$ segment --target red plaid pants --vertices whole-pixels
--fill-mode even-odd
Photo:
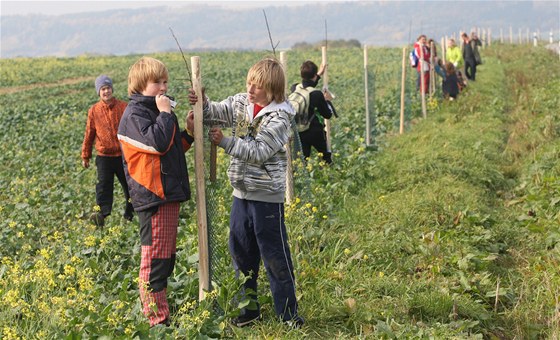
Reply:
[[[147,211],[137,212],[140,219],[141,249],[141,262],[139,276],[139,284],[140,296],[143,306],[143,312],[149,320],[151,326],[164,322],[169,319],[169,308],[166,296],[167,279],[172,274],[175,262],[177,232],[179,215],[179,202],[171,202]]]

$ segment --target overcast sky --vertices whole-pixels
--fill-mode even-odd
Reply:
[[[292,0],[282,0],[284,1],[266,0],[232,1],[216,0],[197,1],[189,0],[177,0],[165,1],[143,0],[112,1],[108,0],[94,1],[77,0],[68,1],[8,1],[0,0],[0,15],[14,15],[37,14],[56,15],[74,13],[98,11],[103,11],[113,9],[121,9],[163,6],[185,6],[189,4],[210,4],[224,6],[247,7],[262,7],[265,2],[268,5],[301,5],[304,1]],[[321,0],[308,0],[304,2],[315,2]],[[357,1],[355,0],[345,0],[348,1]]]
[[[355,2],[363,1],[380,2],[391,2],[400,0],[244,0],[240,1],[234,0],[169,0],[165,1],[147,0],[123,0],[119,1],[105,0],[92,1],[84,0],[74,0],[56,1],[40,0],[30,1],[24,0],[8,1],[0,0],[0,15],[14,15],[37,14],[56,15],[85,12],[102,11],[113,9],[129,9],[162,6],[178,6],[210,4],[220,6],[227,6],[239,8],[245,7],[257,7],[262,8],[264,3],[268,6],[275,5],[288,5],[295,6],[302,5],[309,2]],[[458,0],[427,0],[436,2],[435,1],[452,3]],[[560,0],[540,0],[547,2]],[[460,1],[476,1],[474,0],[459,0]],[[492,0],[481,0],[484,1],[494,1]],[[535,1],[533,0],[524,0],[527,1]]]

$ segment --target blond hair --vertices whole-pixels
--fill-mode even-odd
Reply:
[[[286,100],[286,92],[285,74],[283,66],[276,58],[269,57],[261,60],[252,66],[248,72],[247,77],[247,84],[252,83],[265,90],[269,102],[275,102],[280,103]]]
[[[168,70],[164,63],[154,58],[148,57],[142,57],[131,66],[129,70],[128,81],[128,95],[136,94],[140,94],[147,88],[147,84],[151,81],[156,82],[160,80],[168,80]]]

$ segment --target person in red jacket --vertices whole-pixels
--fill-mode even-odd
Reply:
[[[426,41],[426,36],[422,34],[418,38],[414,46],[415,53],[418,58],[417,72],[418,76],[417,81],[417,89],[421,91],[422,87],[421,83],[422,71],[424,74],[424,84],[423,89],[424,93],[428,93],[429,89],[430,73],[430,49]]]
[[[114,176],[116,176],[122,186],[126,202],[126,206],[123,216],[130,221],[133,217],[133,208],[130,202],[129,192],[122,164],[122,155],[117,136],[117,131],[120,120],[128,103],[117,99],[113,95],[113,81],[106,75],[100,75],[95,81],[96,92],[100,100],[91,107],[88,112],[87,120],[81,154],[83,168],[89,168],[94,140],[97,155],[95,159],[95,164],[97,169],[96,202],[100,209],[91,216],[92,222],[98,226],[103,226],[106,217],[111,214],[113,201]]]
[[[142,57],[130,67],[128,78],[128,92],[130,100],[118,127],[118,138],[122,148],[124,169],[131,195],[131,200],[140,222],[141,256],[139,276],[139,289],[144,314],[149,320],[150,326],[170,324],[170,313],[166,294],[167,282],[174,269],[176,254],[176,243],[179,220],[180,203],[189,200],[191,195],[185,153],[195,140],[189,132],[194,130],[194,117],[191,110],[187,118],[186,129],[181,130],[170,99],[166,94],[168,87],[168,69],[161,61],[150,57]]]

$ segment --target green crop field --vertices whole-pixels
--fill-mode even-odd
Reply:
[[[496,44],[481,51],[484,61],[473,81],[455,102],[443,101],[439,93],[428,99],[427,119],[422,118],[420,99],[413,87],[415,74],[408,65],[405,134],[399,134],[402,49],[370,48],[368,56],[376,129],[375,148],[365,146],[365,102],[363,53],[362,49],[329,49],[329,88],[336,96],[334,103],[340,116],[331,120],[333,166],[325,166],[314,152],[307,165],[297,163],[295,198],[286,208],[286,219],[294,261],[300,310],[307,323],[300,329],[290,329],[276,321],[264,270],[259,288],[264,320],[251,327],[238,329],[227,322],[240,308],[233,302],[240,285],[230,266],[220,270],[219,279],[203,301],[198,301],[198,248],[195,198],[181,206],[177,261],[168,289],[174,326],[150,328],[140,308],[137,280],[140,261],[138,221],[128,222],[120,216],[124,205],[119,185],[115,187],[115,207],[104,228],[96,228],[87,218],[95,208],[96,169],[82,169],[80,155],[88,107],[97,101],[93,81],[102,72],[113,77],[115,97],[126,100],[128,68],[141,56],[87,56],[71,58],[0,59],[0,311],[0,338],[5,339],[146,339],[238,338],[267,339],[391,339],[396,338],[475,339],[560,339],[560,66],[558,56],[541,47]],[[200,52],[201,79],[209,98],[217,100],[244,90],[247,69],[268,52]],[[189,74],[181,53],[151,54],[165,63],[170,71],[170,94],[176,97],[181,126],[188,111]],[[226,176],[227,156],[218,151],[218,178],[211,195],[216,204],[213,227],[219,235],[227,235],[231,192]],[[300,63],[306,59],[321,62],[321,50],[287,51],[288,83],[297,83]],[[229,263],[226,241],[215,250]],[[190,176],[194,180],[194,154],[187,152]]]

